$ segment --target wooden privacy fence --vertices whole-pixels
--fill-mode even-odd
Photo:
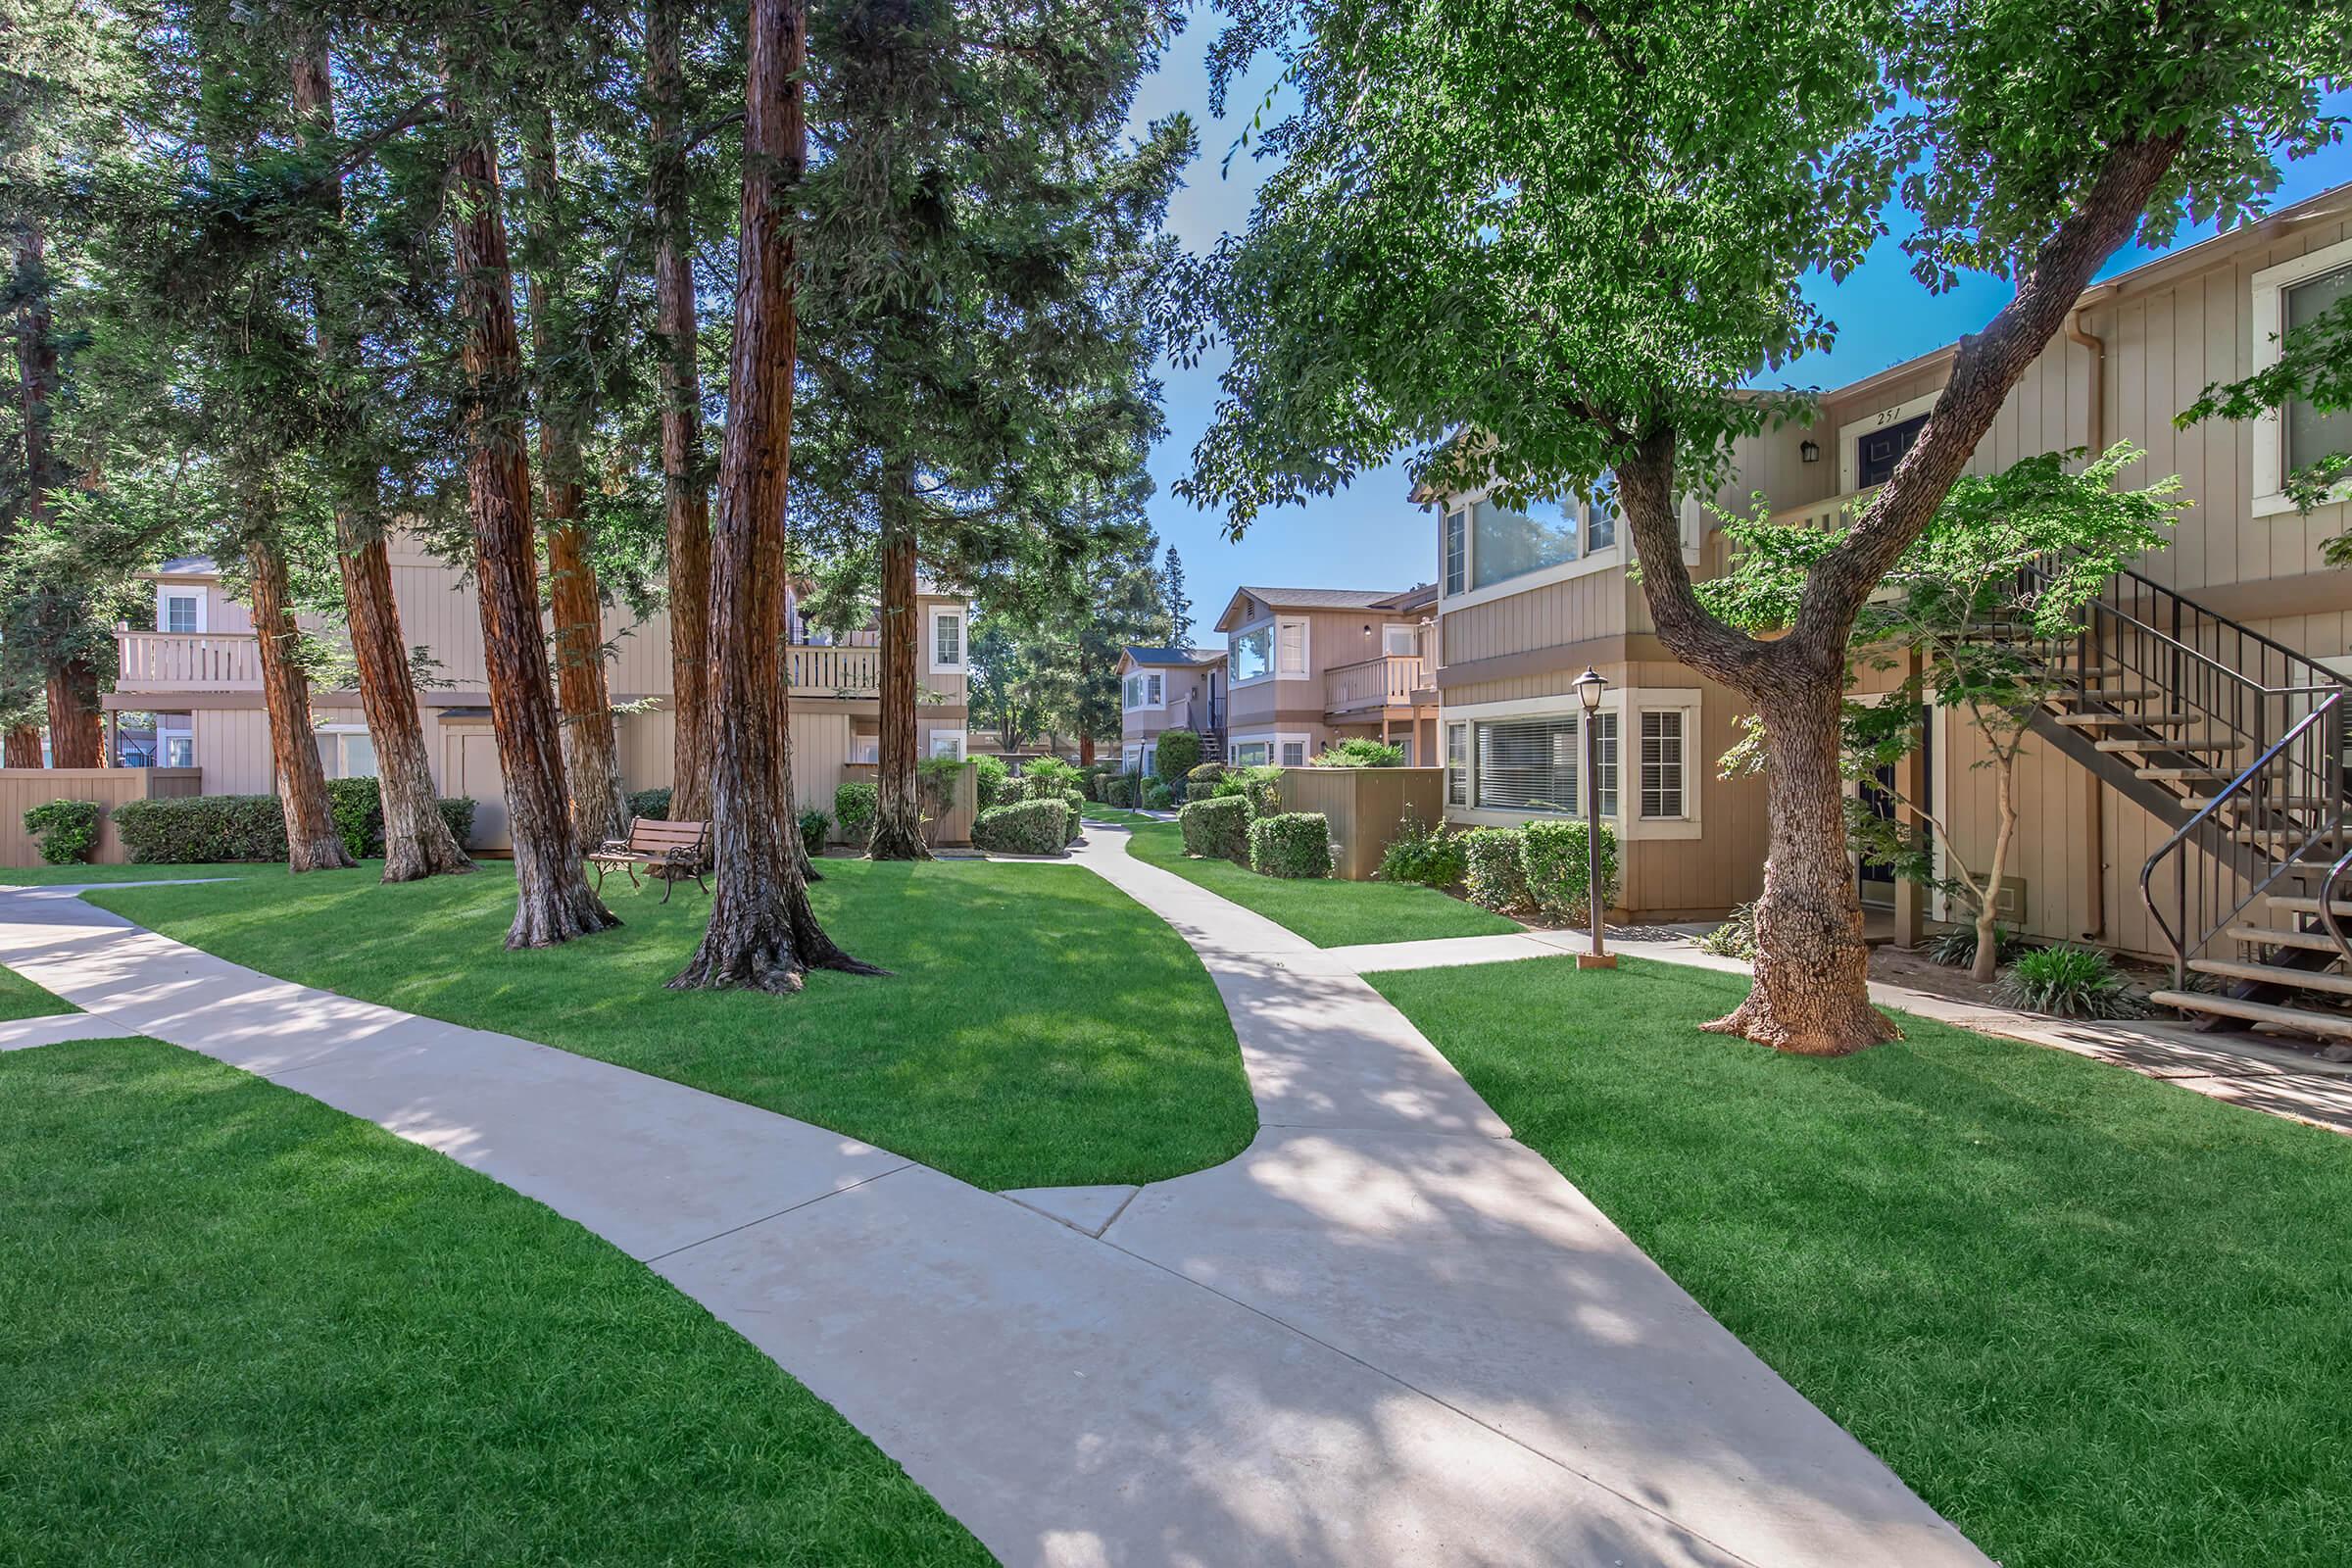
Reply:
[[[952,795],[944,810],[939,809],[928,785],[918,777],[918,789],[926,818],[923,828],[925,843],[933,848],[968,846],[977,809],[976,766],[967,760],[956,775]],[[878,763],[851,762],[842,765],[843,781],[877,783]]]
[[[28,808],[57,800],[92,801],[102,808],[98,842],[90,858],[96,863],[123,863],[127,858],[112,820],[112,808],[127,801],[201,795],[201,768],[0,768],[0,867],[41,864],[36,841],[24,829],[23,816]]]
[[[1321,812],[1327,817],[1336,846],[1334,874],[1346,880],[1370,880],[1409,808],[1425,825],[1435,827],[1444,820],[1444,768],[1436,767],[1284,768],[1280,788],[1280,802],[1283,811]]]

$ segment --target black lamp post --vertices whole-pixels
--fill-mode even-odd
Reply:
[[[1617,967],[1617,958],[1604,951],[1604,896],[1599,849],[1601,820],[1596,718],[1608,681],[1590,666],[1573,684],[1585,715],[1586,785],[1588,827],[1588,872],[1590,903],[1591,953],[1577,956],[1579,969]]]

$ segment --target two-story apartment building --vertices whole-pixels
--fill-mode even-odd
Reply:
[[[121,674],[104,700],[111,747],[120,747],[124,715],[152,715],[153,760],[160,765],[198,767],[206,794],[270,793],[275,784],[254,630],[248,608],[226,592],[212,561],[190,558],[169,561],[151,574],[156,595],[153,627],[123,625],[117,633]],[[475,592],[459,570],[406,539],[393,540],[390,559],[404,637],[429,658],[431,682],[418,692],[428,755],[440,791],[476,799],[475,848],[495,850],[507,845],[503,785],[491,718]],[[878,635],[869,629],[836,639],[809,626],[795,602],[788,615],[795,788],[804,808],[831,810],[835,789],[846,777],[868,775],[878,753]],[[604,629],[623,779],[632,791],[666,786],[673,770],[667,617],[661,611],[641,620],[616,606],[607,610]],[[921,594],[919,744],[925,756],[964,755],[969,608],[959,597],[925,582]],[[329,777],[373,775],[375,760],[356,689],[315,689],[316,738]],[[331,640],[335,626],[307,616],[304,626]]]
[[[1987,473],[2038,453],[2131,441],[2148,452],[2129,484],[2180,474],[2190,499],[2170,545],[2113,583],[2069,653],[2082,675],[2077,695],[2037,719],[2021,771],[2024,826],[2007,911],[2014,929],[2170,957],[2173,950],[2140,896],[2142,865],[2179,831],[2213,851],[2192,863],[2166,858],[2159,903],[2198,904],[2227,930],[2257,929],[2264,904],[2230,915],[2230,902],[2272,876],[2282,841],[2331,846],[2344,804],[2339,770],[2314,736],[2297,737],[2309,770],[2333,769],[2319,785],[2239,776],[2341,690],[2334,676],[2352,669],[2352,574],[2324,564],[2321,542],[2352,527],[2352,506],[2339,501],[2301,516],[2281,493],[2281,475],[2327,453],[2352,450],[2352,416],[2294,405],[2252,422],[2173,423],[2208,383],[2237,379],[2276,360],[2278,336],[2352,293],[2352,187],[2340,187],[2230,233],[2178,250],[2086,290],[2071,322],[2015,389],[1970,466]],[[1717,775],[1747,705],[1678,662],[1658,641],[1604,485],[1599,496],[1515,514],[1481,495],[1416,496],[1437,514],[1442,705],[1450,817],[1461,822],[1521,822],[1539,810],[1578,810],[1592,787],[1624,835],[1624,904],[1637,918],[1714,915],[1759,893],[1767,832],[1764,782]],[[1952,368],[1953,345],[1826,393],[1813,422],[1741,441],[1719,506],[1744,511],[1757,491],[1780,518],[1830,521],[1867,500],[1909,448]],[[1994,784],[1973,731],[1956,715],[1931,707],[1918,784],[1978,866],[1991,839]],[[1597,779],[1586,778],[1573,681],[1590,664],[1607,678]],[[1696,576],[1726,569],[1726,541],[1700,507],[1686,505],[1684,549]],[[1892,903],[1892,884],[1858,869],[1866,902]],[[2232,787],[2244,798],[2194,828],[2184,825]],[[2291,867],[2269,910],[2296,917]],[[2239,939],[2250,953],[2311,945]],[[2191,877],[2221,892],[2172,894]],[[2197,907],[2165,915],[2196,927]]]
[[[1121,693],[1121,760],[1123,772],[1150,774],[1156,770],[1157,737],[1169,729],[1191,730],[1200,737],[1202,759],[1222,758],[1226,716],[1226,655],[1223,649],[1125,647],[1117,667]]]
[[[1215,624],[1227,637],[1225,660],[1228,688],[1226,760],[1241,764],[1301,765],[1335,740],[1351,736],[1377,737],[1404,747],[1408,763],[1427,760],[1435,743],[1437,695],[1428,678],[1436,589],[1427,585],[1404,591],[1253,587],[1239,588]]]

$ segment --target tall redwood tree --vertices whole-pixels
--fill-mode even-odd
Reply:
[[[792,794],[788,693],[781,655],[788,568],[786,525],[797,327],[787,203],[808,163],[803,79],[807,62],[806,13],[801,0],[752,0],[749,24],[740,241],[726,432],[721,457],[718,517],[712,551],[710,643],[714,675],[714,739],[711,795],[716,859],[710,915],[702,943],[672,988],[744,988],[797,993],[812,966],[871,975],[879,970],[847,956],[820,928],[809,904]]]
[[[287,565],[277,542],[263,525],[245,540],[244,553],[275,780],[286,828],[290,872],[348,867],[355,863],[335,824],[311,710],[310,686],[300,656],[301,635],[292,609]]]

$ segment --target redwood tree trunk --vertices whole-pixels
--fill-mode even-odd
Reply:
[[[103,741],[99,702],[99,681],[96,671],[82,659],[54,660],[47,665],[45,686],[50,747],[50,766],[60,768],[93,768],[103,765]]]
[[[251,583],[252,609],[272,756],[286,829],[289,870],[295,873],[351,866],[356,863],[336,827],[312,720],[308,681],[298,657],[299,633],[290,606],[286,564],[273,540],[257,536],[243,550]]]
[[[565,798],[561,736],[541,632],[528,468],[515,396],[523,370],[513,301],[512,277],[491,129],[477,110],[452,91],[451,225],[460,282],[458,309],[464,336],[462,360],[472,398],[466,417],[466,469],[476,582],[492,717],[504,779],[518,895],[516,912],[506,941],[509,949],[550,946],[619,924],[587,885]],[[453,59],[448,74],[454,85],[466,64]]]
[[[788,570],[785,522],[797,333],[791,237],[781,229],[784,193],[801,178],[808,157],[802,80],[807,58],[804,0],[752,0],[749,19],[743,188],[728,421],[721,461],[719,513],[712,559],[710,645],[714,674],[711,795],[716,862],[710,915],[702,943],[672,988],[751,988],[787,993],[801,990],[808,967],[878,973],[841,951],[819,927],[808,899],[791,786],[788,696],[781,648]]]
[[[475,867],[439,811],[384,539],[378,527],[361,524],[358,508],[346,503],[335,511],[339,564],[360,695],[375,755],[384,831],[384,883],[472,871]],[[293,101],[303,127],[332,133],[333,120],[331,74],[326,32],[320,27],[305,35],[293,56]],[[324,288],[318,290],[314,330],[321,362],[339,368],[338,354],[348,353],[349,334],[336,331]],[[324,198],[340,216],[340,175],[330,178]]]
[[[885,478],[882,502],[879,717],[876,815],[868,845],[869,859],[931,859],[921,834],[922,808],[917,771],[916,710],[919,617],[916,595],[916,541],[911,519],[904,515],[906,480],[894,471]]]
[[[665,513],[673,730],[672,817],[681,820],[709,820],[711,735],[710,619],[710,523],[701,418],[691,223],[687,183],[681,34],[684,7],[679,0],[650,0],[646,19],[647,80],[653,115],[652,202],[657,232],[655,274],[661,346],[662,454]]]
[[[552,115],[543,105],[533,116],[525,152],[535,216],[526,243],[530,265],[531,329],[535,358],[542,368],[539,431],[543,521],[547,550],[563,753],[575,839],[583,851],[625,835],[629,812],[620,773],[602,636],[602,600],[585,528],[582,522],[581,452],[574,413],[561,387],[551,387],[543,371],[553,351],[551,325],[563,249],[561,203]]]
[[[24,724],[8,727],[0,740],[0,765],[12,768],[40,768],[44,763],[39,726]]]

